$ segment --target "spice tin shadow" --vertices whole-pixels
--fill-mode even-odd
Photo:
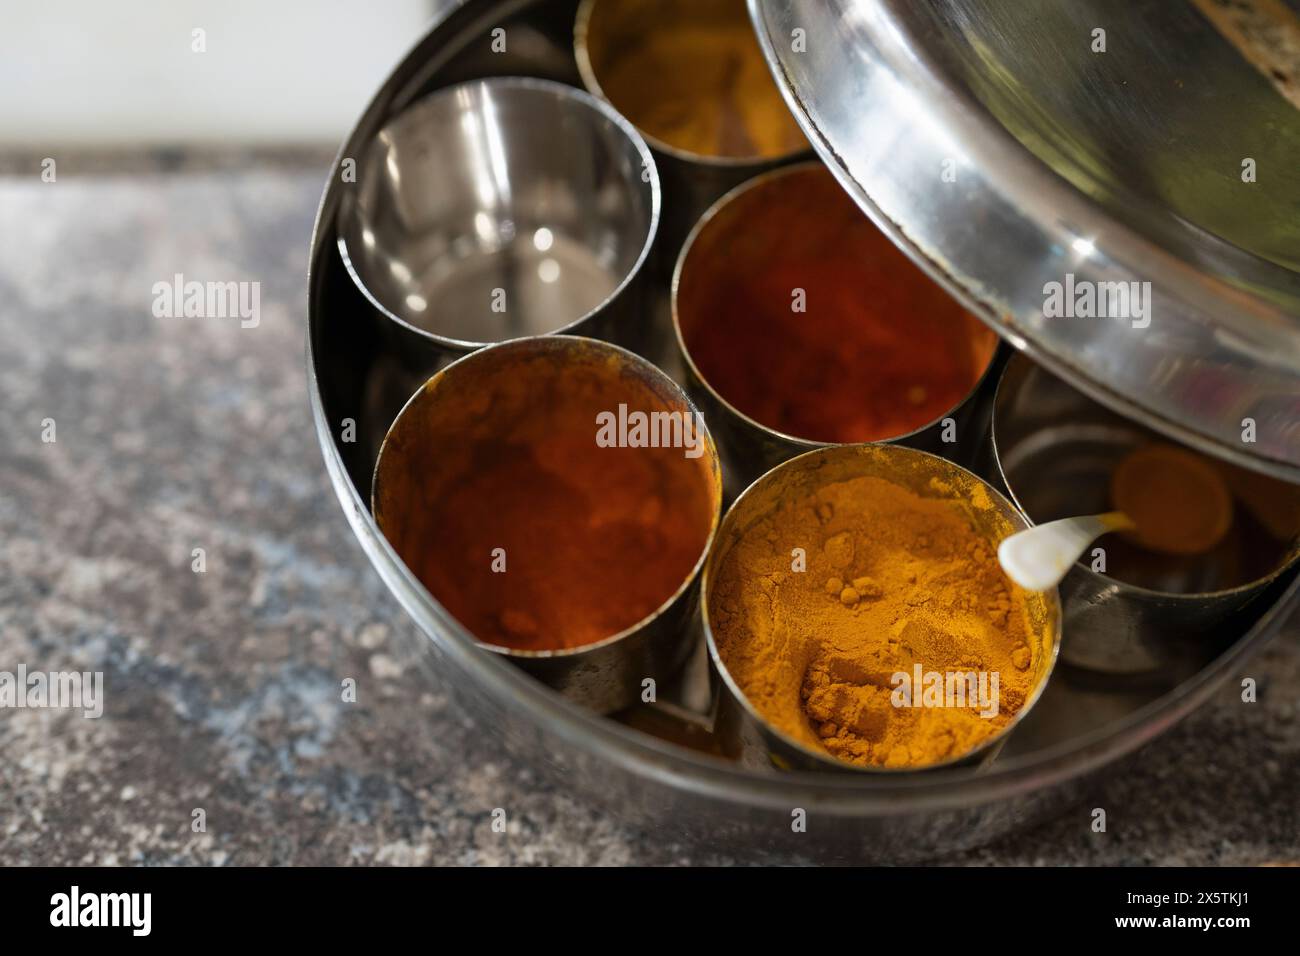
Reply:
[[[1235,636],[1253,601],[1300,561],[1300,538],[1288,548],[1276,544],[1276,560],[1259,567],[1257,576],[1234,586],[1217,586],[1227,565],[1238,564],[1242,553],[1259,551],[1259,535],[1253,544],[1236,530],[1207,555],[1193,559],[1149,557],[1166,581],[1181,585],[1178,592],[1155,584],[1140,586],[1076,563],[1060,585],[1065,608],[1063,660],[1075,666],[1119,675],[1158,671],[1185,678],[1203,666]],[[996,388],[991,429],[992,477],[1033,523],[1076,514],[1109,510],[1110,475],[1123,457],[1140,446],[1169,440],[1103,407],[1020,354],[1009,360]],[[1114,552],[1110,535],[1096,544]],[[1254,480],[1277,483],[1276,479],[1260,476]]]
[[[639,701],[649,681],[668,683],[695,647],[691,625],[698,612],[698,576],[721,517],[721,478],[715,446],[689,400],[675,383],[644,359],[611,344],[573,336],[548,336],[514,340],[474,352],[435,375],[411,398],[390,429],[379,454],[372,485],[372,509],[381,532],[427,590],[489,650],[500,654],[570,699],[603,714]],[[601,415],[623,415],[636,413],[689,416],[695,431],[685,447],[602,442]]]
[[[671,285],[672,321],[690,395],[703,407],[723,455],[729,498],[781,462],[808,451],[847,442],[885,441],[939,454],[963,465],[974,463],[986,442],[991,387],[999,355],[997,335],[964,310],[899,252],[844,195],[819,161],[776,169],[745,182],[717,201],[694,227],[678,258]],[[919,379],[934,387],[946,379],[962,382],[944,403],[922,393],[930,416],[904,412],[896,431],[835,441],[815,440],[762,422],[727,398],[702,366],[704,357],[723,354],[750,390],[761,385],[769,414],[800,405],[815,409],[822,428],[841,424],[834,419],[844,401],[828,405],[826,394],[845,395],[848,382],[858,386],[849,415],[871,412],[874,404],[903,407]],[[866,328],[868,301],[859,297],[863,258],[874,254],[881,260],[875,267],[898,284],[910,277],[920,301],[893,300],[878,307],[889,314],[871,319],[895,337],[892,353],[865,338],[854,341],[854,357],[875,366],[853,366],[832,327],[818,327],[819,340],[776,326],[774,309],[795,311],[793,295],[803,294],[807,313],[788,323],[790,330],[808,328],[812,309],[825,309],[828,297],[840,300],[827,311]],[[739,336],[761,337],[751,348],[767,350],[761,359],[742,360],[748,342],[720,340],[721,317],[728,309],[747,318]],[[908,359],[917,379],[895,378],[890,359]],[[844,224],[854,229],[852,254],[861,253],[851,267],[842,246]],[[792,363],[797,375],[775,382],[776,368]],[[779,269],[792,288],[775,288],[779,281],[767,275]],[[819,210],[816,197],[828,197],[832,210]],[[845,296],[853,296],[854,308],[844,307]],[[829,256],[839,256],[835,265],[825,265]],[[834,269],[819,280],[818,269]],[[757,315],[767,324],[755,329]]]
[[[721,570],[729,554],[755,525],[782,505],[831,484],[864,477],[883,478],[923,497],[946,497],[965,502],[978,487],[985,491],[993,507],[985,513],[969,504],[962,509],[978,533],[985,538],[995,553],[997,541],[1028,526],[1014,506],[986,482],[950,461],[922,451],[892,444],[831,446],[806,453],[779,466],[748,487],[726,514],[702,576],[702,614],[709,653],[722,690],[715,730],[725,752],[751,767],[893,774],[926,772],[952,766],[982,766],[989,763],[1039,699],[1052,673],[1061,641],[1061,608],[1057,592],[1024,592],[1026,629],[1034,644],[1030,688],[1021,706],[1006,726],[966,753],[930,765],[893,767],[851,764],[805,744],[772,724],[748,699],[724,661],[719,645],[715,600]]]
[[[662,204],[658,173],[648,146],[632,126],[603,101],[564,83],[521,77],[497,77],[446,87],[416,102],[381,129],[358,158],[355,184],[342,193],[337,248],[353,281],[381,316],[394,349],[427,372],[431,364],[501,340],[560,332],[582,333],[641,350],[650,320],[645,267],[658,232]]]

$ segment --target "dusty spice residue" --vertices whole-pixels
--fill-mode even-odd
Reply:
[[[771,723],[798,742],[858,766],[921,767],[961,756],[1002,730],[1022,708],[1042,675],[1047,651],[1027,604],[1028,595],[1005,578],[988,535],[978,532],[965,508],[989,512],[994,506],[985,488],[976,485],[966,506],[952,497],[927,497],[880,477],[860,477],[829,484],[796,500],[785,501],[749,528],[720,562],[708,598],[709,619],[723,663],[746,698]],[[998,673],[1000,702],[996,716],[985,719],[973,708],[899,708],[890,703],[895,672],[911,673],[917,663],[926,671]],[[807,552],[807,571],[792,571],[791,551],[800,546]]]

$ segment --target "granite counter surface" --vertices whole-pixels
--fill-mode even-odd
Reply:
[[[569,796],[528,767],[511,761],[411,667],[394,635],[410,626],[355,544],[326,478],[308,410],[303,356],[307,244],[329,157],[310,152],[289,158],[236,157],[199,166],[162,156],[142,164],[60,160],[56,182],[42,182],[39,159],[10,158],[0,169],[0,358],[0,668],[103,671],[106,709],[99,720],[64,710],[0,710],[0,864],[647,864],[744,862],[649,838]],[[1108,833],[1092,833],[1086,807],[947,863],[1183,864],[1300,862],[1300,646],[1293,627],[1247,667],[1260,686],[1258,703],[1244,705],[1235,682],[1221,688],[1210,704],[1159,740],[1104,788]],[[260,323],[155,316],[155,282],[188,279],[260,282]],[[510,807],[509,831],[493,833],[491,810]],[[357,680],[358,703],[341,702],[340,682]],[[192,570],[197,548],[203,549],[206,571]]]

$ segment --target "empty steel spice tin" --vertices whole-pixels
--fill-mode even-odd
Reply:
[[[626,350],[584,337],[552,336],[521,339],[484,349],[446,367],[413,396],[391,427],[379,454],[371,500],[377,523],[396,552],[436,599],[488,649],[507,657],[565,695],[599,712],[609,712],[631,704],[676,672],[691,650],[690,624],[698,609],[697,577],[720,518],[721,481],[716,450],[701,417],[677,385],[652,365]]]
[[[670,273],[679,247],[698,217],[723,193],[755,174],[804,154],[810,148],[770,73],[743,0],[585,0],[579,7],[575,28],[575,55],[586,89],[606,99],[641,131],[659,159],[667,199],[660,261],[665,274]]]
[[[703,576],[703,610],[708,647],[725,689],[718,727],[732,752],[748,761],[789,768],[889,771],[916,770],[989,759],[1038,698],[1053,668],[1060,639],[1060,612],[1056,592],[1025,592],[1005,577],[995,557],[999,541],[1027,525],[1011,504],[981,479],[942,458],[906,447],[879,444],[830,447],[809,452],[774,469],[745,491],[728,512]]]
[[[661,205],[658,173],[647,145],[634,128],[603,101],[570,86],[538,79],[499,77],[448,87],[416,102],[383,128],[357,162],[356,183],[342,193],[338,245],[349,273],[371,304],[387,319],[401,349],[415,352],[419,359],[455,357],[486,344],[538,334],[572,331],[639,347],[649,318],[642,271],[657,234]]]
[[[672,285],[673,319],[692,394],[704,408],[726,460],[729,491],[738,490],[767,469],[797,454],[830,444],[889,440],[937,452],[961,462],[971,461],[986,433],[975,396],[994,361],[998,338],[911,262],[864,215],[821,163],[807,163],[769,172],[742,185],[717,202],[694,229],[680,255]]]
[[[1159,670],[1174,678],[1193,674],[1238,633],[1254,601],[1300,560],[1300,487],[1184,449],[1141,425],[1107,409],[1022,355],[1015,355],[1002,374],[994,401],[991,450],[994,474],[1032,523],[1113,510],[1116,471],[1139,450],[1174,447],[1199,459],[1202,471],[1218,472],[1218,482],[1230,500],[1227,527],[1216,545],[1198,554],[1174,554],[1151,550],[1131,535],[1109,534],[1099,538],[1059,585],[1067,607],[1062,658],[1073,665],[1111,673],[1141,673]],[[1181,497],[1191,490],[1173,488],[1165,510],[1213,506],[1213,502]],[[1191,512],[1173,518],[1191,525],[1199,516]]]

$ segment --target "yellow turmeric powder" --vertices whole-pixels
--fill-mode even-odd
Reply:
[[[592,79],[607,99],[643,133],[671,147],[701,156],[756,160],[784,156],[807,148],[807,143],[769,71],[742,0],[595,0],[586,21],[579,20],[580,45],[584,44]]]
[[[855,765],[893,768],[926,766],[961,757],[1003,730],[1030,698],[1050,665],[1049,623],[1042,598],[1020,590],[1001,571],[989,529],[1002,521],[985,486],[975,481],[958,491],[933,478],[924,495],[882,477],[850,477],[779,499],[774,508],[748,526],[718,563],[708,597],[709,619],[721,661],[742,693],[767,722],[798,743]],[[797,549],[803,549],[807,568],[800,569]],[[983,531],[972,521],[971,512],[982,516]]]

